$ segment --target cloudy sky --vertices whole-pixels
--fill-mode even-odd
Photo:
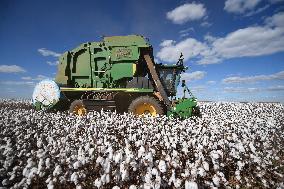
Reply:
[[[39,1],[1,0],[0,5],[0,98],[15,98],[19,97],[30,98],[35,84],[45,78],[54,78],[57,68],[57,59],[62,53],[75,47],[84,42],[101,40],[101,36],[137,34],[143,35],[149,39],[154,48],[155,61],[170,64],[175,63],[182,51],[184,55],[185,64],[190,68],[182,77],[187,81],[187,85],[200,100],[228,101],[277,101],[284,102],[284,0],[221,0],[215,1],[209,0],[181,1],[165,0],[155,1],[149,0],[137,1],[133,0],[117,1],[106,0],[102,1],[51,1]]]

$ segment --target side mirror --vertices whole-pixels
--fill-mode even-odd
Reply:
[[[183,59],[183,54],[181,53],[180,57],[177,63],[175,64],[179,66],[179,65],[183,66],[183,62],[184,58]]]

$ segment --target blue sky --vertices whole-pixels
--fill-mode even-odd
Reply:
[[[190,68],[182,77],[187,80],[187,85],[198,99],[203,100],[226,101],[284,101],[284,0],[221,0],[179,1],[167,0],[153,1],[149,0],[141,1],[128,0],[122,1],[51,1],[25,1],[1,0],[0,5],[0,88],[1,86],[0,97],[4,98],[31,97],[34,85],[42,79],[54,77],[57,69],[56,62],[60,54],[75,47],[84,42],[101,40],[101,36],[140,34],[148,38],[153,46],[156,61],[169,64],[176,62],[181,51],[185,57],[185,64]]]

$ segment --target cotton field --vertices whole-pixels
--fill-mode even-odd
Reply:
[[[183,188],[187,189],[212,188],[284,188],[284,105],[277,103],[218,103],[208,102],[199,104],[203,116],[182,120],[164,117],[138,117],[128,114],[120,115],[113,112],[90,112],[86,117],[77,117],[64,112],[46,112],[33,110],[29,101],[0,100],[0,187],[7,188],[93,188],[135,189],[142,188]]]

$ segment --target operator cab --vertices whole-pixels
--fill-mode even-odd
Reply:
[[[158,64],[157,66],[156,64],[157,71],[160,77],[161,82],[163,85],[168,96],[175,96],[177,91],[177,86],[179,85],[180,79],[180,75],[184,68],[176,65],[166,65]]]
[[[181,73],[184,72],[187,68],[187,67],[183,65],[183,56],[182,53],[177,63],[173,65],[160,64],[156,64],[156,68],[159,75],[162,83],[168,96],[176,96],[177,90],[177,88],[180,82]]]

